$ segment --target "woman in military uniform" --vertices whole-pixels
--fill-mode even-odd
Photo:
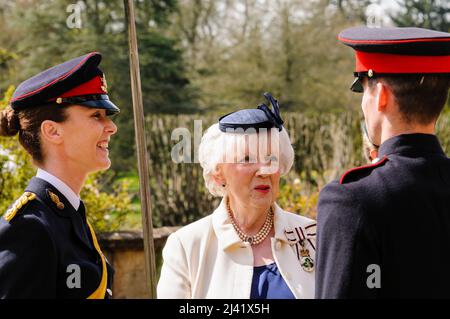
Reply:
[[[25,81],[18,86],[8,107],[0,113],[0,135],[13,137],[18,134],[19,142],[30,155],[38,169],[36,176],[31,179],[23,195],[12,204],[0,220],[0,298],[108,298],[112,294],[110,289],[113,271],[101,251],[92,228],[87,221],[85,207],[79,196],[80,192],[89,173],[109,168],[108,144],[111,136],[116,133],[117,128],[108,116],[120,111],[109,99],[104,75],[98,67],[102,57],[98,52],[92,52],[46,70]]]

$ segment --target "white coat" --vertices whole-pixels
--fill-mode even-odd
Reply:
[[[250,295],[253,273],[253,255],[251,246],[241,241],[229,220],[224,198],[219,207],[211,214],[182,228],[170,235],[163,250],[163,264],[157,288],[158,298],[176,298],[180,299],[199,298],[227,299],[231,298],[248,299]],[[303,269],[300,263],[300,244],[304,243],[314,261],[315,255],[315,221],[308,218],[284,211],[275,203],[274,208],[274,226],[275,234],[271,241],[273,255],[281,275],[296,298],[314,298],[314,271],[308,272]]]

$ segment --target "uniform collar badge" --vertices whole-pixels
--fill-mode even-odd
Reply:
[[[54,193],[47,189],[47,192],[49,196],[52,201],[56,206],[58,209],[63,210],[65,207],[64,203],[61,202],[58,196]]]
[[[101,78],[102,85],[101,88],[105,93],[108,93],[108,86],[106,80],[105,74],[103,74]]]

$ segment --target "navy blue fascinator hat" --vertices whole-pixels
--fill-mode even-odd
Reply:
[[[278,102],[270,93],[266,92],[264,96],[270,104],[272,108],[271,108],[265,104],[261,104],[255,109],[245,109],[230,113],[223,116],[219,119],[219,127],[222,132],[233,131],[240,128],[244,130],[251,128],[257,129],[264,128],[268,129],[277,128],[281,131],[284,123],[280,115],[280,108]]]

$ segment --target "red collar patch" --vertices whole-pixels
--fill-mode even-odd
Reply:
[[[354,172],[358,172],[365,169],[370,168],[375,168],[382,165],[383,164],[388,160],[387,156],[385,156],[377,162],[373,164],[366,165],[354,168],[353,168],[349,170],[343,174],[340,180],[340,184],[343,184],[345,180],[345,178],[349,176]]]

